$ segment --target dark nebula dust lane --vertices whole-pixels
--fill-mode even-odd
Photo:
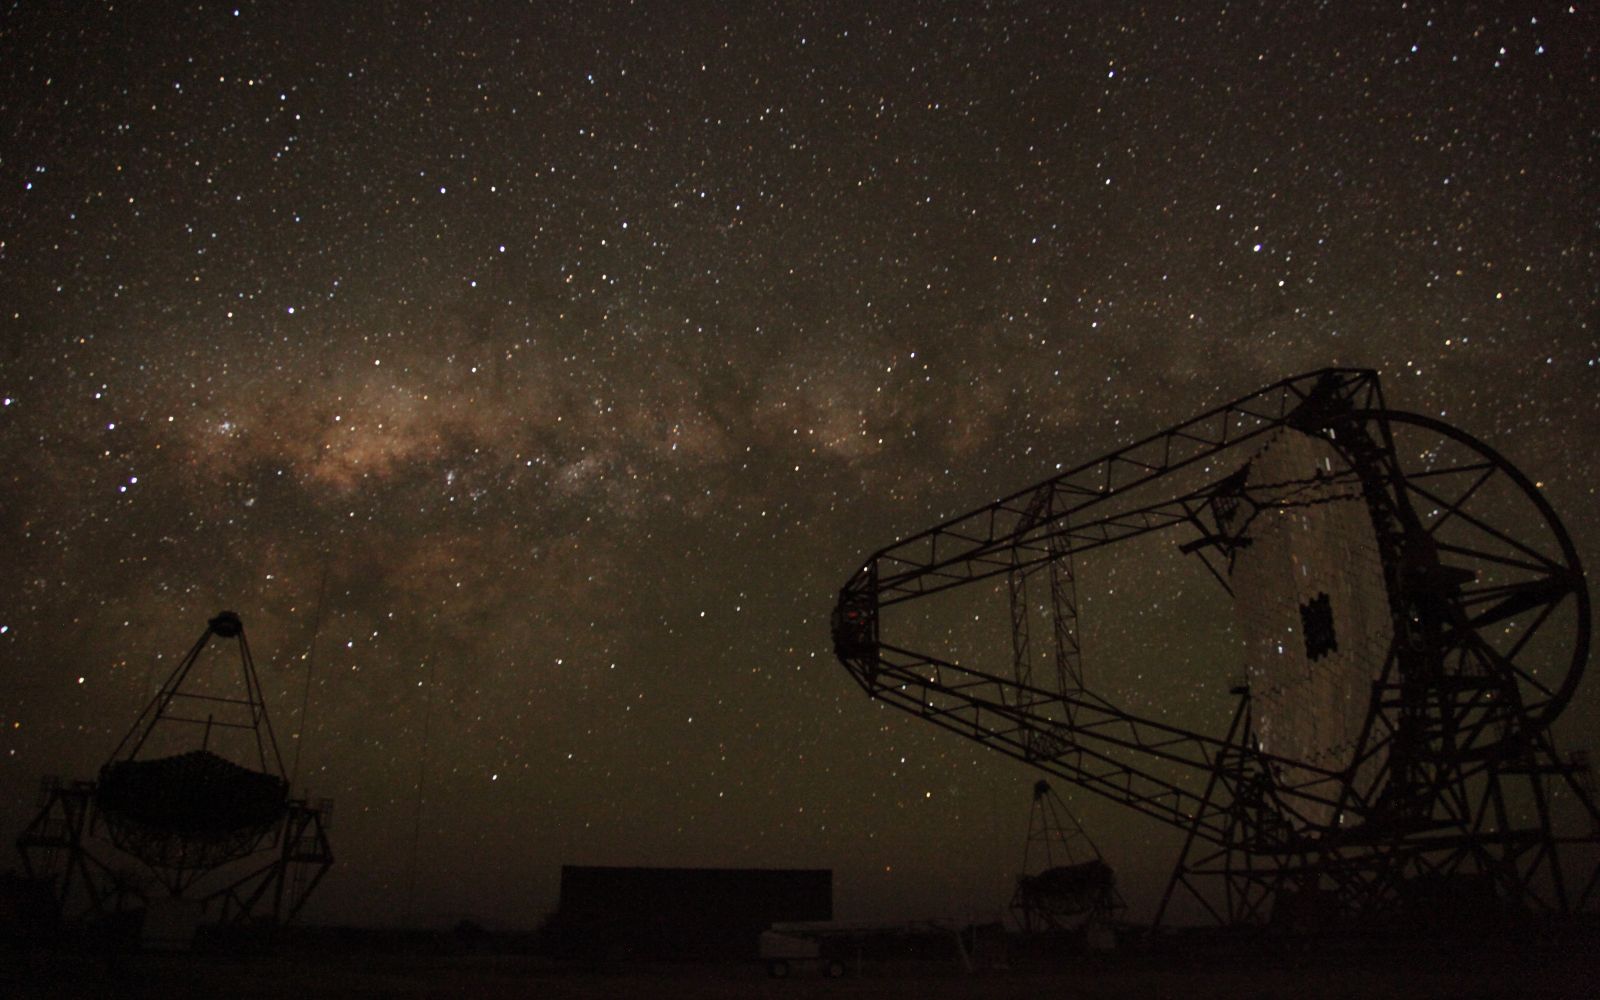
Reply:
[[[91,777],[213,613],[243,617],[296,790],[335,799],[338,864],[307,912],[314,921],[535,924],[552,907],[560,864],[832,867],[840,917],[998,911],[1021,861],[1034,773],[867,699],[833,658],[827,622],[838,588],[869,551],[1290,374],[1336,364],[1377,368],[1391,406],[1444,418],[1491,443],[1539,483],[1591,566],[1600,562],[1595,459],[1600,413],[1596,21],[1588,3],[1468,10],[1424,2],[1301,7],[986,3],[938,5],[759,4],[142,5],[14,5],[0,15],[0,704],[0,831],[26,823],[40,776]],[[1086,621],[1086,661],[1158,711],[1210,714],[1243,669],[1193,634],[1202,613],[1161,564],[1106,565],[1102,622]],[[1174,835],[1082,792],[1069,798],[1141,912],[1171,863]],[[1574,747],[1600,737],[1596,696],[1583,690],[1557,730]]]

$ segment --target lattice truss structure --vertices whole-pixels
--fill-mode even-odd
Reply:
[[[1288,379],[873,553],[841,589],[832,624],[836,655],[869,695],[1185,831],[1186,843],[1161,909],[1177,894],[1191,895],[1224,923],[1396,914],[1470,905],[1565,913],[1596,901],[1594,851],[1600,825],[1583,758],[1558,754],[1550,726],[1571,699],[1587,662],[1590,601],[1574,545],[1537,486],[1487,445],[1434,418],[1387,409],[1372,370],[1327,369]],[[1097,685],[1086,676],[1081,610],[1100,594],[1079,568],[1133,566],[1154,546],[1215,594],[1222,613],[1183,627],[1222,636],[1192,646],[1216,654],[1215,678],[1238,702],[1204,722],[1186,718],[1162,666],[1117,643],[1095,651]]]
[[[220,923],[283,922],[295,918],[334,860],[329,840],[332,802],[292,798],[240,617],[226,610],[214,617],[134,723],[95,780],[64,782],[49,777],[42,782],[38,813],[16,840],[27,877],[48,882],[65,918],[93,920],[126,910],[141,910],[163,900],[189,900]]]

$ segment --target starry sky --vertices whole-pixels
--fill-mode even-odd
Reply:
[[[28,820],[40,776],[91,777],[212,613],[228,607],[243,616],[296,793],[333,797],[336,867],[307,912],[312,921],[534,924],[552,908],[561,863],[832,867],[841,918],[997,912],[1021,862],[1033,779],[1024,767],[867,699],[832,657],[827,620],[838,588],[869,551],[1290,374],[1337,363],[1378,368],[1391,406],[1443,417],[1492,443],[1539,482],[1591,565],[1599,564],[1600,323],[1597,25],[1590,5],[1063,3],[585,3],[8,5],[0,13],[0,818],[8,839]],[[1215,713],[1242,667],[1195,634],[1197,607],[1164,572],[1135,561],[1101,567],[1112,599],[1085,606],[1085,665],[1152,711]],[[1135,916],[1148,915],[1179,841],[1173,831],[1062,788],[1122,880]],[[1595,695],[1582,692],[1557,731],[1566,745],[1600,744]]]

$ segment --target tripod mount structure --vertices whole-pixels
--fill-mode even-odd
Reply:
[[[49,883],[64,916],[94,920],[127,909],[168,910],[186,903],[198,911],[213,910],[220,923],[292,921],[331,865],[331,803],[292,798],[240,616],[225,610],[213,617],[92,781],[43,781],[38,812],[16,841],[28,877]],[[237,673],[216,665],[227,655],[201,656],[212,643],[237,649]]]
[[[1156,921],[1178,897],[1192,898],[1220,924],[1317,924],[1449,913],[1570,913],[1595,902],[1600,821],[1583,756],[1558,753],[1551,728],[1576,691],[1590,650],[1590,600],[1574,544],[1539,487],[1486,444],[1441,420],[1386,407],[1375,371],[1333,368],[1289,378],[872,553],[841,587],[831,626],[836,656],[868,695],[1183,831],[1184,843]],[[1083,617],[1093,605],[1118,606],[1097,575],[1139,568],[1205,588],[1221,613],[1153,626],[1196,636],[1178,662],[1121,640],[1095,650],[1096,677],[1086,676]],[[1216,708],[1197,722],[1196,700],[1214,689]]]
[[[1022,869],[1011,902],[1011,910],[1025,935],[1110,926],[1125,906],[1115,883],[1115,874],[1077,818],[1058,797],[1045,779],[1034,783]]]

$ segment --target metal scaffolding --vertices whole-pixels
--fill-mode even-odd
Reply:
[[[1566,914],[1595,902],[1600,820],[1582,758],[1559,754],[1550,728],[1581,680],[1590,642],[1590,600],[1573,542],[1537,486],[1489,446],[1439,420],[1386,408],[1374,371],[1327,369],[1283,380],[1160,433],[893,544],[869,556],[841,589],[832,622],[836,656],[869,695],[1184,831],[1185,845],[1161,905],[1190,894],[1221,923],[1316,923],[1462,907]],[[1138,539],[1160,543],[1233,602],[1237,660],[1215,666],[1236,699],[1229,724],[1211,729],[1166,720],[1142,699],[1138,712],[1115,703],[1108,683],[1086,684],[1079,631],[1080,601],[1094,592],[1082,558]],[[963,638],[954,609],[999,596],[1009,605],[1010,642]],[[1096,676],[1116,679],[1116,654],[1095,659]]]
[[[68,919],[93,920],[178,899],[226,924],[287,922],[295,918],[334,861],[328,837],[333,803],[291,797],[241,620],[230,611],[215,616],[135,722],[94,781],[43,781],[37,814],[16,840],[26,876],[49,885],[61,914]],[[196,666],[212,641],[233,642],[238,654],[238,675],[231,682],[202,677]],[[151,756],[158,747],[167,755]]]

